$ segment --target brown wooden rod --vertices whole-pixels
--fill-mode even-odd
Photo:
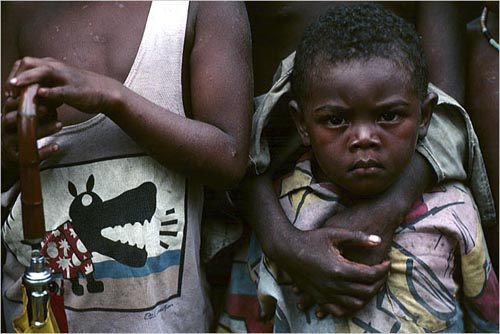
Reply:
[[[21,197],[24,242],[30,244],[35,247],[39,247],[42,240],[45,234],[45,225],[43,208],[42,191],[40,177],[39,162],[36,133],[37,126],[36,103],[36,95],[39,85],[35,84],[29,86],[22,91],[20,109],[18,115],[17,123],[19,139],[19,154]]]

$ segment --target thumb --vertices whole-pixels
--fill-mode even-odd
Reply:
[[[330,238],[334,245],[347,244],[353,246],[357,246],[372,247],[376,246],[380,244],[382,240],[378,235],[370,234],[365,233],[361,231],[352,231],[345,229],[336,228],[332,228]]]

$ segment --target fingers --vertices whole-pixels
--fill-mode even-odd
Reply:
[[[58,118],[57,107],[60,105],[46,104],[45,101],[39,100],[38,102],[37,109],[37,113],[38,121],[41,122],[45,122],[56,121]]]
[[[4,114],[5,113],[11,112],[17,110],[19,105],[19,98],[7,97],[4,102],[2,113]]]
[[[9,88],[13,91],[15,90],[18,92],[21,87],[27,86],[31,84],[38,83],[43,83],[52,82],[56,81],[57,77],[55,69],[49,65],[45,64],[40,66],[29,69],[18,73],[18,75],[7,82],[7,91]]]
[[[305,312],[315,304],[315,301],[311,294],[305,293],[299,293],[299,296],[297,304],[297,308],[302,311]]]
[[[17,165],[18,160],[17,141],[6,139],[2,134],[1,149],[1,160],[2,168],[8,169],[15,168]]]
[[[355,263],[348,260],[344,258],[342,258],[337,267],[332,271],[331,276],[331,280],[337,282],[347,282],[368,284],[369,285],[374,283],[385,278],[388,273],[390,269],[390,262],[387,261],[380,264],[375,265],[371,266]]]
[[[37,139],[49,136],[61,130],[63,126],[62,123],[57,120],[57,113],[42,108],[38,121],[38,125],[36,131],[36,135]],[[2,115],[2,129],[5,133],[13,135],[13,134],[17,133],[17,112],[10,112]]]
[[[24,86],[35,83],[41,83],[57,80],[57,72],[58,62],[50,58],[43,58],[25,57],[17,61],[16,61],[11,71],[5,84],[5,92],[7,96],[16,97],[19,95],[20,89]]]
[[[5,95],[8,97],[13,97],[18,95],[18,90],[16,87],[12,87],[11,88],[10,83],[12,80],[17,74],[22,63],[21,60],[17,60],[14,64],[9,74],[4,88],[5,90]],[[15,96],[12,88],[15,88],[16,92]]]
[[[19,108],[19,97],[14,98],[9,96],[4,103],[2,114],[2,130],[9,132],[15,132],[17,128],[17,111]],[[60,105],[60,104],[47,101],[43,99],[38,99],[37,104],[37,112],[36,110],[39,126],[51,122],[56,122],[58,118],[57,109]]]
[[[53,104],[61,105],[64,101],[64,100],[67,94],[68,95],[67,91],[67,87],[62,87],[60,86],[56,87],[50,87],[52,88],[45,87],[40,87],[37,93],[40,97],[45,99],[49,101]]]
[[[17,117],[18,99],[10,97],[6,99],[4,106],[4,113],[2,113],[2,165],[6,168],[16,168],[18,161],[18,148],[17,125]],[[55,108],[43,105],[39,105],[37,108],[38,124],[36,130],[36,138],[38,139],[50,136],[58,132],[63,128],[62,123],[57,120],[57,112]],[[39,149],[39,160],[42,161],[51,157],[54,153],[58,151],[58,146],[55,144],[49,144]]]
[[[356,310],[347,308],[344,306],[339,305],[335,304],[324,304],[320,306],[319,306],[317,310],[316,311],[316,316],[320,319],[321,319],[326,316],[326,315],[331,314],[336,317],[343,317],[353,313],[359,309]]]
[[[337,272],[334,278],[327,280],[323,280],[320,284],[316,284],[300,276],[296,276],[294,279],[300,286],[304,292],[297,289],[295,290],[299,295],[298,308],[306,310],[316,303],[320,304],[337,302],[338,299],[344,300],[346,299],[338,296],[347,296],[364,301],[370,300],[385,284],[390,266],[389,261],[373,267],[382,268],[381,277],[375,276],[371,277],[376,279],[365,282],[355,282],[353,278],[348,276],[339,280],[339,273]],[[351,306],[357,302],[347,300],[344,302]],[[354,264],[354,268],[362,265]],[[356,276],[360,276],[359,271]],[[368,266],[363,266],[369,268]]]
[[[12,108],[12,106],[8,106],[10,102],[11,103],[14,103],[12,98],[8,98],[6,102],[4,107],[4,111],[2,114],[2,120],[1,118],[2,126],[2,131],[4,131],[8,133],[12,133],[16,131],[17,127],[17,111],[9,108]],[[17,103],[15,106],[16,110],[17,108]],[[6,110],[9,109],[11,110]]]
[[[330,238],[335,245],[342,244],[346,244],[354,246],[358,246],[373,247],[378,245],[382,242],[380,236],[367,234],[361,231],[351,231],[346,229],[334,228],[326,228],[330,234]]]
[[[51,121],[51,122],[38,125],[36,132],[37,139],[43,138],[54,134],[61,130],[63,126],[61,122],[55,121]]]
[[[368,303],[372,298],[366,300],[343,295],[338,295],[334,302],[323,304],[318,305],[315,310],[315,315],[318,319],[322,319],[329,314],[338,317],[342,317],[350,315],[358,311]],[[305,312],[311,307],[315,304],[313,300],[312,303],[308,304],[307,308],[298,308],[302,311]],[[300,300],[299,302],[298,307],[300,304]],[[307,296],[309,302],[309,297]]]
[[[49,144],[39,149],[39,161],[42,161],[48,159],[54,154],[58,151],[59,147],[57,144]]]

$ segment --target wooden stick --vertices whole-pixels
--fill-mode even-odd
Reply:
[[[25,88],[22,94],[21,103],[17,121],[19,140],[19,152],[20,174],[21,196],[24,242],[38,248],[45,235],[45,225],[43,208],[42,191],[40,177],[39,162],[36,133],[37,126],[36,103],[36,95],[39,85],[35,84]]]

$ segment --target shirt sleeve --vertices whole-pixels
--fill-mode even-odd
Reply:
[[[428,160],[435,172],[439,183],[448,180],[458,180],[468,185],[476,201],[480,214],[483,226],[491,226],[496,224],[496,212],[484,162],[477,137],[470,118],[464,109],[452,98],[433,85],[429,83],[429,91],[438,94],[438,104],[433,112],[431,123],[426,137],[420,141],[416,150]]]

